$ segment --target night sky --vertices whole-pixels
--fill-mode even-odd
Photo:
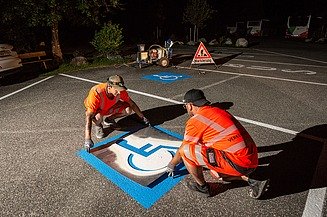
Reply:
[[[289,15],[306,15],[313,14],[327,18],[327,0],[252,0],[248,1],[232,0],[207,0],[216,12],[211,20],[208,21],[206,27],[202,29],[200,33],[205,37],[214,37],[224,33],[227,25],[239,21],[243,21],[261,19],[269,19],[276,29],[280,29],[281,33],[285,31],[286,20]],[[150,38],[155,35],[156,28],[159,27],[162,31],[162,37],[166,38],[174,34],[179,39],[184,40],[189,31],[191,25],[183,22],[183,12],[188,0],[122,0],[125,5],[125,10],[117,13],[113,18],[115,22],[120,23],[125,30],[125,34],[133,36],[135,40],[140,40]]]
[[[131,44],[140,43],[141,41],[150,43],[157,42],[162,44],[166,39],[173,35],[176,40],[185,41],[189,34],[189,30],[192,25],[188,23],[183,23],[183,13],[188,1],[189,0],[121,0],[124,10],[115,10],[107,17],[106,21],[110,20],[114,23],[120,24],[123,29],[124,39],[125,43]],[[247,1],[239,0],[208,0],[208,4],[216,11],[212,19],[208,20],[205,27],[199,30],[199,38],[204,37],[210,40],[214,38],[218,38],[226,33],[226,26],[234,23],[237,21],[244,21],[262,19],[269,19],[275,30],[276,37],[283,37],[285,30],[288,15],[306,15],[323,16],[327,21],[327,0],[251,0]],[[92,27],[79,27],[71,25],[65,19],[60,25],[59,35],[64,48],[68,45],[88,43],[93,39],[95,31],[100,29],[94,26]],[[43,30],[37,34],[38,38],[35,41],[51,40],[51,33],[49,27],[47,31]],[[161,35],[159,39],[156,38],[156,31],[157,27],[161,31]],[[75,39],[78,34],[78,40]]]

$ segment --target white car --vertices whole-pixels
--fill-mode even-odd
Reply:
[[[20,58],[18,56],[17,52],[13,51],[12,52],[13,47],[12,45],[4,44],[0,44],[0,78],[4,77],[7,75],[15,73],[21,70],[22,68],[22,62]]]

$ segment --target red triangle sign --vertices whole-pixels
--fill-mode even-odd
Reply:
[[[200,42],[200,44],[195,54],[193,59],[192,64],[207,64],[214,63],[214,62],[210,54],[202,42]]]

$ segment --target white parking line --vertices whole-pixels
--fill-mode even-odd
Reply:
[[[174,100],[166,98],[165,98],[158,96],[142,92],[130,89],[127,90],[130,92],[131,92],[142,95],[147,96],[158,99],[165,101],[170,102],[177,104],[181,104],[183,103],[175,100]],[[68,77],[79,80],[86,81],[92,83],[98,84],[102,82],[97,82],[92,80],[81,78],[78,77],[65,74],[58,74],[60,75]]]
[[[299,59],[306,60],[314,62],[322,63],[327,64],[327,62],[313,59],[303,57],[292,55],[284,54],[282,53],[269,51],[260,49],[253,49],[256,50],[269,53],[274,54],[278,54],[278,55],[290,57]]]
[[[244,118],[239,117],[235,117],[238,119],[244,122],[249,123],[256,125],[261,126],[278,131],[294,135],[296,135],[298,132],[284,128],[268,124]],[[130,89],[127,90],[130,92],[132,92],[137,94],[146,96],[158,99],[165,101],[170,102],[177,104],[181,104],[184,102],[174,100],[167,98],[151,94],[134,90]],[[75,79],[89,82],[97,84],[101,82],[99,82],[95,81],[78,77],[65,74],[60,74],[60,75],[68,77]]]
[[[231,80],[241,77],[242,76],[235,76],[227,79],[223,80],[222,80],[218,82],[205,86],[199,89],[204,90],[217,85],[220,84],[224,83]],[[172,99],[179,98],[177,97],[181,97],[185,94],[179,94],[174,96],[173,95]]]
[[[326,187],[322,188],[316,189],[309,189],[309,191],[303,214],[303,217],[316,216],[322,216],[323,206],[324,201],[326,194]],[[274,130],[293,135],[297,135],[298,133],[299,132],[288,129],[268,124],[240,117],[234,116],[239,120],[248,123]],[[155,95],[142,92],[129,89],[128,91],[142,95],[147,96],[165,101],[174,103],[178,104],[182,104],[182,102],[163,97],[157,96]],[[93,81],[91,80],[65,74],[60,74],[60,75],[76,79],[98,84],[99,82]],[[320,138],[314,137],[310,137],[310,135],[300,134],[299,135],[299,136],[303,136],[307,138],[310,138],[317,141],[325,141]],[[320,160],[319,162],[318,160],[317,167],[319,167]],[[314,209],[311,208],[314,207]],[[326,141],[325,144],[326,146]]]
[[[312,82],[299,80],[290,79],[280,78],[268,76],[263,76],[251,74],[239,73],[223,71],[219,70],[201,69],[201,71],[214,72],[218,73],[234,75],[238,75],[242,76],[260,78],[267,79],[284,81],[291,82],[307,84],[310,84],[323,86],[327,86],[327,83]],[[200,70],[198,69],[188,67],[178,66],[174,66],[177,68],[181,69],[196,70]]]
[[[4,96],[0,97],[0,100],[2,100],[8,97],[20,92],[33,86],[40,83],[45,81],[55,76],[51,76],[49,77],[48,77],[44,79],[29,85],[23,88],[13,92]]]
[[[304,64],[288,63],[281,62],[265,61],[253,60],[249,60],[236,58],[231,60],[232,61],[237,61],[248,62],[263,63],[276,64],[281,65],[285,65],[290,66],[288,65],[297,66],[311,67],[322,68],[327,68],[327,66],[318,65]]]

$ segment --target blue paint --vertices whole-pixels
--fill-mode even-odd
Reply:
[[[110,167],[103,162],[95,156],[91,154],[84,150],[81,150],[76,154],[97,170],[104,176],[115,184],[134,199],[145,208],[149,208],[158,200],[170,190],[183,179],[186,174],[183,164],[179,164],[177,168],[178,170],[175,178],[167,177],[166,173],[161,176],[153,182],[148,186],[143,186],[136,182],[126,177]],[[119,140],[118,142],[121,142],[122,137],[129,135],[132,132],[125,132],[123,133],[108,139],[96,144],[94,148],[97,148],[108,143]],[[178,139],[182,140],[184,138],[182,136],[174,132],[168,130],[159,126],[152,126],[155,128],[165,133]],[[145,155],[149,153],[144,150],[150,147],[150,144],[147,144],[140,149],[134,150]],[[168,151],[172,154],[176,154],[172,151]]]
[[[152,127],[155,128],[169,135],[178,139],[183,140],[183,136],[177,133],[164,128],[158,125]]]
[[[174,73],[170,72],[160,72],[160,73],[149,75],[144,76],[143,78],[150,80],[157,81],[163,83],[171,83],[185,79],[190,78],[191,78],[191,76],[183,74]]]

